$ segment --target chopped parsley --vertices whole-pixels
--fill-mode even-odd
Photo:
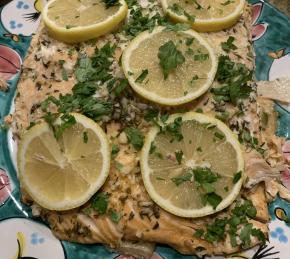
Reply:
[[[41,103],[41,110],[46,113],[44,117],[46,120],[51,122],[56,118],[58,114],[64,114],[72,112],[79,112],[96,121],[102,120],[103,116],[110,115],[113,110],[113,105],[110,100],[104,100],[94,96],[96,92],[99,88],[99,84],[118,85],[120,81],[113,78],[111,71],[112,60],[116,46],[107,44],[100,49],[96,48],[95,52],[90,58],[83,56],[80,57],[77,62],[75,71],[75,75],[78,81],[74,86],[71,93],[64,95],[60,95],[58,99],[51,96]],[[57,107],[57,114],[48,113],[48,107],[52,104]],[[64,61],[60,61],[60,65],[63,65]]]
[[[83,141],[84,143],[88,143],[88,134],[85,130],[83,133]]]
[[[154,142],[151,142],[149,153],[149,154],[153,154],[156,150],[157,147],[155,146]]]
[[[199,78],[199,76],[198,75],[194,75],[190,81],[189,80],[189,85],[191,85],[191,86],[195,84],[195,83]]]
[[[100,214],[105,214],[107,211],[109,200],[109,195],[106,193],[100,193],[96,195],[95,195],[92,200],[91,205],[92,209],[93,209],[99,213]]]
[[[227,111],[223,111],[225,112],[221,112],[215,116],[216,118],[224,122],[225,122],[229,119],[230,113]]]
[[[206,191],[209,193],[207,193],[204,195],[203,195],[202,199],[205,205],[206,203],[207,205],[207,203],[211,205],[215,210],[217,206],[221,203],[222,199],[222,197],[215,193],[213,190],[211,185],[208,185],[212,188]],[[205,184],[204,186],[206,186]]]
[[[264,155],[265,151],[264,147],[263,149],[263,144],[260,145],[258,139],[256,137],[252,136],[249,130],[245,128],[241,130],[240,129],[239,135],[239,139],[240,143],[244,143],[248,145],[250,147],[254,149],[262,155]]]
[[[168,7],[168,9],[169,9],[173,12],[178,15],[184,15],[189,21],[194,22],[195,20],[195,16],[193,15],[191,15],[184,10],[181,6],[175,3],[174,4]]]
[[[201,229],[197,229],[194,234],[194,238],[195,237],[199,238],[203,236],[204,232],[205,231]]]
[[[250,238],[253,225],[254,224],[247,223],[242,229],[239,236],[242,242],[244,248],[245,247],[249,247],[251,243],[251,238]]]
[[[177,49],[176,46],[173,41],[170,40],[161,46],[158,53],[159,63],[163,71],[164,77],[164,79],[167,79],[170,72],[171,72],[178,67],[177,66],[182,64],[185,62],[185,58],[182,53],[182,52]]]
[[[140,151],[142,149],[144,142],[144,138],[143,134],[139,131],[139,129],[132,127],[127,127],[129,128],[125,128],[125,130],[124,130],[127,136],[129,143],[138,151]]]
[[[228,0],[222,3],[221,4],[221,5],[226,6],[232,3],[234,3],[234,1],[232,0]]]
[[[180,31],[184,31],[190,29],[190,25],[189,24],[181,23],[172,24],[170,23],[165,23],[164,25],[165,27],[164,31],[173,31],[177,32]]]
[[[235,39],[233,36],[230,36],[226,42],[222,42],[221,45],[222,49],[226,52],[227,52],[227,53],[231,51],[229,50],[236,50],[237,48],[237,46],[232,43],[236,40]]]
[[[59,64],[62,69],[62,78],[64,81],[68,81],[68,78],[67,73],[64,67],[63,66],[65,62],[64,60],[59,60]]]
[[[186,45],[189,46],[193,43],[194,39],[195,38],[187,38],[185,42]]]
[[[76,121],[73,115],[69,114],[64,114],[60,117],[61,119],[61,124],[59,125],[53,125],[54,134],[56,139],[59,139],[61,137],[65,130],[71,127],[76,124]]]
[[[215,137],[221,140],[223,140],[225,137],[225,135],[221,132],[216,131],[214,134]]]
[[[214,96],[215,101],[219,102],[223,101],[233,103],[231,104],[237,105],[239,100],[248,98],[252,90],[248,83],[252,78],[253,72],[246,68],[245,64],[236,63],[232,62],[228,56],[219,56],[218,68],[216,76],[217,81],[223,85],[219,88],[212,88],[212,92]]]
[[[137,3],[129,3],[128,5],[130,8],[130,18],[127,24],[126,23],[123,27],[124,34],[133,38],[143,31],[148,30],[151,32],[157,25],[166,25],[167,23],[164,18],[163,19],[159,13],[158,13],[153,16],[151,16],[148,14],[143,14],[142,9]]]
[[[129,84],[128,85],[128,80],[126,79],[121,79],[119,83],[120,84],[117,84],[114,90],[115,95],[116,97],[120,96],[123,92],[128,86]]]
[[[193,56],[195,61],[204,61],[208,59],[209,59],[209,54],[205,53],[206,54],[202,53],[198,53],[200,54],[196,54]]]
[[[179,165],[180,165],[183,157],[183,151],[181,150],[177,151],[176,150],[175,155],[176,159]]]
[[[202,152],[202,148],[199,146],[196,150],[196,151],[201,152]]]
[[[106,10],[107,9],[111,7],[120,5],[119,0],[102,0],[103,3],[105,3]]]
[[[204,193],[204,194],[201,195],[201,198],[204,204],[208,203],[215,209],[222,200],[222,199],[219,195],[215,193],[215,189],[213,185],[220,177],[219,175],[213,172],[210,168],[204,167],[199,167],[192,169],[192,170],[197,187],[202,189]]]
[[[66,29],[70,29],[76,26],[72,25],[66,25],[65,27]]]
[[[114,157],[118,154],[120,150],[118,145],[114,144],[113,143],[111,151],[111,155]]]
[[[191,180],[193,176],[194,175],[190,172],[187,172],[177,177],[175,177],[171,178],[171,179],[176,186],[180,186],[182,184],[186,182],[191,181]]]
[[[253,225],[248,222],[248,218],[252,218],[256,217],[256,210],[251,201],[246,200],[243,202],[237,202],[234,208],[230,212],[230,216],[222,218],[216,218],[213,223],[207,225],[206,230],[201,229],[197,229],[194,236],[201,238],[211,243],[222,241],[226,239],[227,233],[230,237],[230,242],[233,248],[238,245],[237,241],[237,237],[239,237],[242,243],[243,247],[249,247],[251,240],[251,236],[257,237],[260,241],[265,242],[266,239],[264,234],[261,230],[253,228]],[[241,226],[241,231],[238,235],[238,227]]]
[[[161,133],[165,134],[165,133],[170,135],[172,138],[171,142],[175,141],[173,140],[181,141],[183,138],[183,136],[181,132],[182,121],[182,117],[178,117],[173,121],[175,122],[167,124],[161,128]],[[165,121],[162,121],[162,117],[161,116],[161,121],[163,122]],[[168,115],[167,114],[166,121],[168,117]]]
[[[207,227],[206,231],[204,235],[204,239],[210,243],[217,242],[224,240],[226,231],[227,219],[228,218],[224,218],[222,219],[216,218],[212,224],[207,225]]]
[[[109,210],[109,215],[111,220],[115,223],[119,223],[119,222],[122,217],[122,215],[113,210]]]
[[[196,8],[197,10],[204,9],[201,5],[202,4],[199,4],[197,0],[191,0],[196,6]]]
[[[239,172],[235,173],[233,180],[234,185],[235,184],[241,179],[242,173],[240,170]]]
[[[148,75],[149,71],[148,73],[148,69],[144,69],[144,71],[143,69],[140,75],[139,75],[135,81],[136,82],[138,83],[142,83]]]
[[[201,186],[206,183],[213,183],[217,181],[220,177],[219,175],[213,172],[210,168],[206,167],[199,167],[192,169],[193,175],[194,173],[194,178],[196,182],[200,186]]]

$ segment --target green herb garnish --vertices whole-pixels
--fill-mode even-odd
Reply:
[[[88,143],[88,134],[85,130],[83,133],[83,141],[84,143]]]
[[[146,77],[147,77],[149,72],[148,73],[148,69],[144,69],[146,70],[142,70],[141,74],[139,75],[135,81],[135,82],[140,83],[142,83]]]
[[[224,101],[225,102],[229,102],[237,106],[239,100],[248,98],[252,90],[248,83],[252,78],[252,71],[248,70],[244,64],[235,63],[230,60],[228,56],[219,56],[218,68],[216,76],[217,81],[223,85],[222,87],[218,88],[212,88],[211,92],[214,94],[214,99],[218,102]]]
[[[180,186],[182,184],[186,182],[191,181],[193,174],[190,172],[188,172],[184,174],[177,177],[174,177],[170,179],[175,183],[176,186]]]
[[[106,193],[101,193],[94,196],[91,203],[91,207],[100,214],[105,214],[107,211],[109,200],[109,195]]]
[[[118,146],[119,145],[113,144],[112,147],[111,154],[113,157],[117,155],[118,154],[120,150]]]
[[[232,36],[230,36],[226,42],[222,42],[221,45],[222,49],[226,52],[227,52],[227,53],[231,51],[229,50],[235,50],[237,49],[237,45],[236,47],[233,43],[235,40],[236,39]]]
[[[179,165],[180,165],[183,157],[183,151],[181,150],[177,151],[176,150],[175,155],[176,159]]]
[[[235,184],[241,179],[242,173],[240,170],[239,172],[235,173],[233,180],[234,185]]]
[[[119,6],[120,5],[119,0],[102,0],[103,3],[105,3],[106,10],[107,9],[114,6]]]
[[[159,48],[158,56],[159,60],[159,63],[163,71],[164,77],[164,79],[167,79],[170,72],[177,68],[177,67],[185,62],[185,59],[181,51],[178,50],[173,42],[174,41],[168,41]]]
[[[125,130],[124,130],[127,136],[129,143],[138,151],[140,151],[142,149],[144,142],[144,137],[142,133],[136,128],[132,127],[127,127],[129,128],[125,128]]]
[[[115,223],[119,223],[119,222],[122,217],[122,215],[113,210],[109,210],[109,215],[111,220]]]

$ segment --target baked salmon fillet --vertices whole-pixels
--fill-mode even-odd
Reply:
[[[97,91],[93,94],[100,102],[100,111],[93,115],[106,132],[113,145],[118,146],[118,151],[113,157],[109,176],[103,187],[91,200],[81,207],[68,211],[60,212],[47,210],[36,204],[22,188],[22,202],[31,205],[34,216],[40,217],[49,224],[54,234],[60,239],[87,244],[100,243],[122,253],[142,258],[150,258],[157,243],[169,245],[183,254],[211,255],[230,254],[262,243],[267,238],[269,217],[267,203],[279,192],[287,198],[289,194],[279,183],[279,174],[285,163],[280,146],[284,140],[275,136],[276,115],[272,101],[255,96],[255,82],[248,82],[253,92],[238,107],[229,103],[218,103],[214,97],[214,91],[210,91],[191,103],[177,108],[165,108],[154,105],[139,97],[128,87],[118,95],[103,82],[99,79]],[[166,212],[151,200],[145,189],[140,172],[139,153],[130,144],[124,130],[128,126],[133,126],[146,133],[151,124],[145,119],[148,111],[153,109],[170,113],[181,111],[201,111],[206,114],[222,117],[226,123],[242,140],[246,164],[245,172],[247,179],[237,200],[228,208],[213,215],[194,219],[178,217]],[[77,82],[75,71],[80,58],[96,55],[100,63],[107,63],[106,67],[109,77],[120,80],[124,77],[119,61],[123,51],[135,32],[130,31],[130,25],[134,20],[131,15],[125,23],[125,31],[121,28],[115,32],[92,41],[75,45],[67,45],[51,38],[42,25],[32,40],[28,54],[24,62],[15,100],[15,110],[12,125],[15,138],[20,139],[26,130],[35,123],[42,121],[44,116],[43,103],[49,97],[61,98],[72,96],[72,90]],[[232,28],[219,32],[202,34],[220,57],[223,55],[233,62],[241,64],[249,71],[254,71],[254,56],[251,39],[251,8],[247,5],[238,23]],[[258,234],[249,236],[247,242],[238,236],[234,237],[229,230],[230,226],[223,223],[225,219],[233,218],[239,210],[247,210],[248,205],[257,211],[248,217],[247,224],[251,224]],[[106,195],[108,213],[102,214],[93,209],[97,195]],[[230,36],[235,38],[236,51],[228,53],[223,50],[221,43],[226,42]],[[159,1],[155,1],[150,9],[163,16]],[[47,107],[51,113],[57,112],[57,107],[52,102]],[[237,234],[245,227],[242,222],[236,229]],[[212,89],[220,87],[220,83],[216,79]],[[264,114],[268,114],[266,125],[262,119]],[[139,7],[145,17],[147,8]],[[115,217],[110,216],[110,211],[114,211]],[[101,55],[106,52],[110,58]]]

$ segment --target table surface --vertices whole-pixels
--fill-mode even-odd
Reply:
[[[279,9],[281,11],[290,17],[290,0],[268,0],[268,2],[269,2]]]

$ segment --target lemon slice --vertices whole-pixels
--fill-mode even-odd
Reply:
[[[189,102],[205,93],[212,84],[217,70],[217,60],[213,50],[205,40],[197,33],[192,30],[175,32],[176,31],[169,31],[163,27],[158,27],[152,32],[146,31],[138,35],[129,45],[124,51],[122,57],[122,66],[125,74],[132,88],[140,95],[149,100],[166,105],[179,105]],[[174,58],[177,53],[183,60],[173,69],[168,73],[167,78],[161,65],[164,60],[166,56]],[[172,61],[165,59],[168,64]],[[162,61],[160,54],[164,55]]]
[[[142,175],[145,187],[150,196],[160,207],[177,216],[194,218],[212,214],[225,208],[233,202],[239,193],[243,180],[244,162],[239,142],[228,127],[220,121],[214,118],[194,112],[190,112],[182,115],[177,114],[171,115],[161,131],[159,127],[152,127],[147,136],[141,154],[141,167]]]
[[[80,114],[72,113],[77,123],[66,129],[61,137],[57,141],[54,136],[53,132],[47,123],[42,123],[33,127],[25,133],[19,146],[18,155],[18,165],[20,181],[24,188],[34,200],[43,207],[52,210],[65,210],[74,208],[83,204],[92,197],[104,183],[109,173],[110,161],[110,151],[108,141],[106,135],[100,127],[92,120]]]
[[[161,0],[162,6],[164,10],[171,18],[177,22],[181,22],[190,23],[193,29],[200,32],[207,32],[223,30],[232,26],[237,22],[242,14],[245,4],[245,0],[198,0],[194,1],[180,0]]]
[[[42,15],[45,24],[49,32],[56,39],[68,43],[75,43],[84,41],[98,37],[114,30],[126,16],[128,8],[126,2],[123,0],[119,0],[119,4],[107,7],[103,0],[52,0],[47,3],[43,10]]]

